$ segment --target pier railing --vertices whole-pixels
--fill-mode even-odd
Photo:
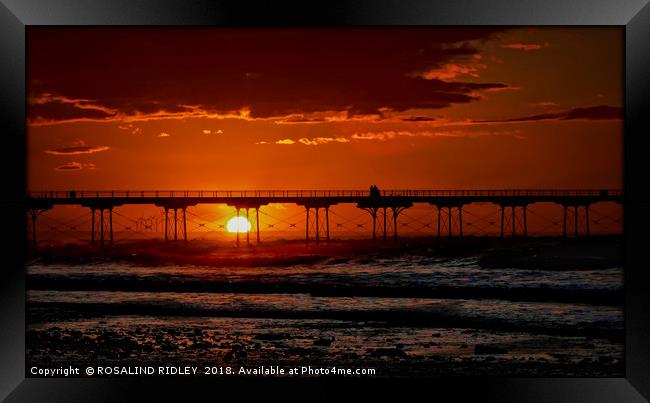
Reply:
[[[37,199],[95,198],[253,198],[308,198],[331,197],[358,197],[369,196],[369,190],[109,190],[93,191],[84,190],[80,191],[38,191],[28,192],[27,197]],[[388,189],[380,191],[381,196],[386,197],[526,197],[618,197],[623,195],[623,191],[616,189],[473,189],[465,190],[461,189],[435,190]]]

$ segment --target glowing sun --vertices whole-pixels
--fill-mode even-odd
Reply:
[[[228,232],[235,233],[239,232],[240,233],[245,233],[250,231],[252,227],[250,222],[244,217],[240,216],[233,217],[227,222],[226,227]]]

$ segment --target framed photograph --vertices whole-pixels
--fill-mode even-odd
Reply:
[[[647,180],[650,8],[645,1],[501,1],[318,2],[307,4],[209,1],[0,1],[1,113],[5,142],[5,279],[2,294],[2,348],[0,396],[8,401],[186,401],[233,391],[244,401],[274,396],[304,401],[334,398],[342,384],[365,400],[377,397],[405,398],[405,391],[453,395],[456,400],[645,402],[650,396],[648,272],[645,263],[650,216]]]

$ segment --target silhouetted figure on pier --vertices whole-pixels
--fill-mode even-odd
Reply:
[[[377,186],[375,185],[371,185],[370,190],[370,197],[373,198],[378,198],[382,195],[381,194]]]

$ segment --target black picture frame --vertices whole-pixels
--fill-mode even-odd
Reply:
[[[650,273],[645,262],[650,223],[650,188],[646,181],[650,148],[650,9],[647,0],[455,0],[440,1],[422,0],[305,1],[300,3],[274,1],[136,0],[0,0],[0,124],[4,145],[0,161],[5,195],[1,197],[3,258],[0,303],[0,399],[14,402],[67,401],[128,401],[146,396],[148,401],[166,400],[189,401],[193,393],[206,392],[215,399],[225,391],[237,391],[241,400],[248,400],[254,393],[269,396],[277,393],[287,400],[320,400],[333,394],[346,393],[348,398],[357,393],[366,400],[374,396],[404,398],[415,388],[435,398],[446,392],[456,400],[494,401],[641,402],[650,398]],[[624,188],[625,280],[626,376],[622,378],[569,379],[565,378],[507,378],[363,379],[336,379],[337,383],[349,384],[350,390],[329,387],[334,380],[222,379],[25,379],[25,290],[26,218],[24,203],[26,190],[25,67],[25,30],[30,25],[234,25],[241,26],[314,25],[616,25],[625,27],[625,83]],[[307,394],[297,394],[297,386],[308,387]]]

